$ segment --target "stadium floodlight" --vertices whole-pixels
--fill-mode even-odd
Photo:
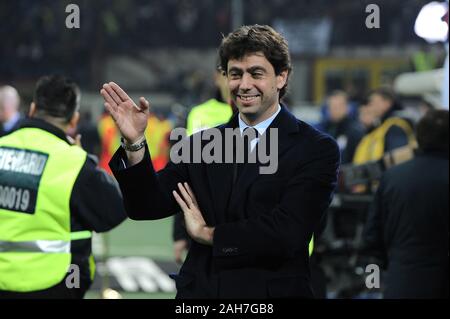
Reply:
[[[434,1],[427,4],[422,8],[417,17],[415,23],[414,30],[417,35],[425,40],[430,43],[433,43],[441,41],[444,42],[447,40],[448,32],[448,24],[444,21],[442,21],[442,17],[447,13],[448,7],[447,3],[443,2],[438,2]]]

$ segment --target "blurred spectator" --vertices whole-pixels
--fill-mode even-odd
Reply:
[[[16,89],[10,86],[4,86],[0,88],[0,136],[3,136],[16,129],[22,117],[19,111],[20,102],[20,98],[18,93]]]
[[[431,50],[430,46],[426,46],[424,45],[412,55],[411,60],[413,66],[413,70],[417,72],[420,72],[429,71],[437,68],[438,64],[438,59],[435,53]]]
[[[370,116],[374,116],[374,129],[366,135],[358,145],[353,159],[353,163],[360,164],[381,159],[384,154],[400,147],[408,145],[413,149],[416,143],[412,126],[407,120],[397,116],[396,112],[402,110],[397,101],[394,92],[387,88],[379,88],[374,90],[369,94],[368,109]]]
[[[350,114],[350,108],[347,94],[343,91],[334,91],[328,96],[327,105],[328,117],[319,126],[320,129],[335,138],[341,150],[341,163],[345,164],[351,162],[356,148],[361,139],[364,135],[364,128],[355,120],[354,120]]]
[[[78,127],[77,133],[81,135],[81,140],[83,148],[90,154],[100,157],[101,149],[101,144],[99,135],[97,127],[94,124],[92,120],[92,115],[90,111],[80,112],[80,121]]]
[[[421,99],[418,106],[419,116],[420,119],[430,111],[435,109],[435,106],[430,102],[424,99]]]
[[[449,244],[449,203],[448,199],[449,189],[449,112],[444,110],[433,111],[428,112],[417,125],[417,137],[419,149],[416,157],[385,172],[371,208],[364,233],[366,248],[379,253],[387,264],[387,272],[383,288],[385,298],[448,298]]]
[[[363,104],[359,107],[358,112],[358,119],[359,121],[363,126],[366,132],[367,133],[368,133],[374,129],[376,118],[373,111],[372,110],[368,105],[369,104]]]
[[[8,61],[8,63],[0,63],[0,76],[9,81],[13,78],[22,77],[26,79],[37,76],[49,70],[74,74],[86,84],[92,59],[102,53],[102,46],[106,46],[112,54],[130,52],[130,48],[138,50],[151,48],[155,49],[175,47],[194,48],[214,48],[217,44],[217,35],[231,32],[231,1],[184,0],[152,1],[138,0],[129,1],[115,0],[101,0],[97,1],[77,0],[81,16],[81,29],[69,30],[64,27],[66,15],[65,8],[72,1],[26,0],[0,2],[0,37],[2,41],[0,52],[0,61]],[[417,13],[423,4],[423,0],[411,2],[407,7],[396,1],[379,0],[378,4],[383,7],[383,32],[369,33],[366,28],[355,29],[354,24],[363,25],[366,17],[363,13],[366,3],[352,4],[345,0],[325,1],[275,0],[265,1],[242,1],[242,15],[245,23],[272,24],[276,21],[301,21],[305,18],[329,16],[333,19],[333,34],[330,40],[332,45],[340,46],[367,45],[382,45],[390,42],[400,46],[409,43],[420,43],[420,39],[411,32],[400,32],[404,29],[412,28]],[[340,19],[344,14],[347,19]]]

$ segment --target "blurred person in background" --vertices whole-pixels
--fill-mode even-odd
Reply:
[[[371,109],[367,103],[364,103],[359,106],[358,111],[358,119],[359,123],[363,126],[365,133],[366,134],[367,134],[373,130],[375,126],[376,118],[373,111]]]
[[[20,101],[20,97],[17,91],[14,87],[10,86],[2,86],[0,89],[0,136],[6,135],[17,128],[22,118],[22,116],[19,111]]]
[[[187,135],[189,136],[199,131],[217,126],[228,122],[233,114],[227,80],[227,78],[218,64],[214,73],[215,97],[203,103],[192,108],[187,117],[186,125]],[[183,257],[189,246],[190,239],[185,227],[183,214],[180,213],[174,216],[173,230],[174,252],[175,261],[180,264],[183,262]]]
[[[372,130],[367,134],[363,138],[357,146],[353,160],[353,164],[363,164],[372,161],[376,161],[382,158],[384,154],[400,147],[407,146],[414,148],[416,145],[413,128],[409,121],[398,116],[396,112],[402,110],[393,91],[387,88],[379,88],[372,91],[369,95],[367,109],[370,115],[369,120],[370,123],[370,117],[374,117]]]
[[[365,250],[370,251],[379,256],[387,268],[386,276],[382,287],[384,291],[384,298],[448,298],[449,212],[449,112],[445,110],[431,110],[421,119],[417,126],[417,139],[419,147],[415,158],[385,171],[368,216],[364,234]]]
[[[89,111],[80,112],[80,119],[79,124],[77,127],[77,134],[80,134],[83,141],[82,145],[84,150],[88,153],[94,155],[99,159],[101,152],[101,145],[100,138],[97,126],[93,122],[92,117],[92,113]]]
[[[66,135],[70,131],[74,131],[79,119],[79,90],[75,83],[61,76],[47,76],[41,78],[37,83],[27,119],[22,121],[18,129],[6,136],[0,138],[0,298],[48,298],[71,299],[82,298],[92,282],[95,270],[95,265],[91,250],[91,241],[92,231],[99,232],[109,231],[126,219],[120,191],[114,179],[97,167],[96,161],[81,148],[79,136],[75,140]]]
[[[328,97],[326,106],[328,117],[323,122],[319,124],[319,129],[335,138],[341,151],[341,163],[344,164],[352,162],[355,150],[361,139],[364,135],[364,130],[361,124],[351,116],[350,107],[347,94],[343,91],[333,91]]]

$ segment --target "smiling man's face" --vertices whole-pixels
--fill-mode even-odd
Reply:
[[[284,71],[277,76],[272,65],[261,52],[248,54],[239,60],[233,59],[228,60],[228,67],[227,71],[229,88],[231,93],[231,97],[239,111],[242,119],[249,125],[254,125],[268,118],[276,112],[279,101],[279,91],[283,88],[286,83],[288,72]]]

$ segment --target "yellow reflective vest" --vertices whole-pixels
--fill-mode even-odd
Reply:
[[[228,122],[233,114],[231,106],[225,103],[218,101],[215,99],[211,99],[197,106],[193,107],[188,116],[186,128],[187,128],[187,135],[189,136],[203,129],[211,128]]]
[[[87,153],[79,147],[70,145],[53,134],[37,128],[23,128],[0,139],[0,290],[20,292],[30,292],[49,288],[61,282],[66,275],[71,263],[71,240],[90,238],[90,232],[71,233],[70,220],[70,197],[76,180],[86,159]]]
[[[414,136],[414,132],[410,124],[405,120],[401,118],[397,117],[393,117],[387,119],[378,127],[364,137],[359,144],[356,149],[353,161],[354,164],[363,164],[370,161],[376,161],[382,158],[385,153],[385,138],[388,131],[393,125],[400,127],[404,131],[408,138],[408,144],[412,147],[416,146],[416,141]]]

